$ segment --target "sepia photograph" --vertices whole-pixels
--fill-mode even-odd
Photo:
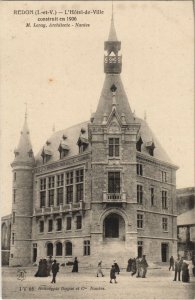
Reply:
[[[195,192],[194,169],[194,14],[193,1],[115,1],[1,1],[0,6],[0,108],[1,242],[1,299],[195,299]]]

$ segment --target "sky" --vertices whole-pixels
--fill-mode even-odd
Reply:
[[[103,70],[104,42],[108,36],[110,25],[112,2],[108,1],[56,2],[18,2],[11,2],[1,3],[0,33],[1,43],[1,85],[0,89],[1,97],[0,107],[1,143],[0,165],[1,185],[1,216],[11,213],[12,191],[12,170],[10,164],[14,158],[14,150],[17,146],[24,120],[26,102],[28,109],[28,122],[33,150],[35,155],[50,136],[54,127],[56,131],[60,130],[89,119],[91,115],[96,109],[105,77]],[[172,160],[180,168],[177,172],[177,188],[189,187],[194,185],[194,42],[193,5],[191,1],[114,1],[114,18],[117,35],[122,44],[121,50],[123,63],[121,76],[130,105],[137,117],[143,118],[146,112],[148,124]],[[33,27],[33,23],[39,23],[35,15],[16,15],[12,11],[21,9],[42,10],[56,9],[62,11],[66,9],[89,10],[93,9],[102,10],[103,14],[75,15],[79,23],[88,23],[91,27],[77,27],[43,28]],[[25,27],[26,22],[32,22],[32,28]]]

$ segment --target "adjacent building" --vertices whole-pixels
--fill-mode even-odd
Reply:
[[[88,121],[54,133],[43,146],[38,154],[34,158],[26,117],[12,166],[13,174],[12,224],[11,229],[10,266],[19,265],[26,265],[51,255],[61,263],[72,261],[76,255],[81,265],[96,265],[99,259],[103,260],[105,265],[110,265],[115,258],[121,266],[126,266],[127,260],[138,255],[146,254],[148,261],[157,262],[166,262],[171,255],[176,256],[177,248],[176,166],[172,162],[149,127],[146,121],[139,118],[132,112],[121,78],[122,67],[121,44],[117,37],[112,17],[108,39],[104,44],[104,49],[107,53],[104,57],[104,65],[105,79],[96,111]]]

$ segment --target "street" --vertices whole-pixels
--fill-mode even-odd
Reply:
[[[169,271],[167,266],[156,269],[148,269],[147,278],[139,278],[133,277],[124,269],[117,277],[117,284],[114,283],[110,284],[109,273],[109,269],[103,269],[105,276],[96,278],[96,269],[91,270],[83,269],[79,269],[79,273],[72,273],[70,267],[60,267],[60,271],[57,276],[57,284],[51,284],[51,277],[38,278],[33,276],[35,275],[37,267],[15,268],[2,267],[2,299],[33,299],[52,299],[56,298],[69,299],[195,299],[195,278],[190,273],[190,283],[176,282],[173,281],[174,273],[173,271]],[[21,280],[23,275],[25,280]]]

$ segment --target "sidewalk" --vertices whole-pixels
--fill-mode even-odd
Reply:
[[[191,283],[175,282],[173,281],[174,273],[173,271],[168,271],[167,266],[160,269],[148,269],[147,278],[140,278],[132,277],[130,273],[122,270],[119,276],[117,276],[117,284],[109,284],[109,269],[103,269],[105,277],[96,277],[96,269],[86,270],[88,269],[79,269],[79,273],[72,273],[70,268],[64,267],[60,267],[60,271],[57,277],[57,284],[51,284],[51,277],[41,278],[33,277],[37,269],[36,267],[23,268],[26,273],[26,279],[22,281],[17,279],[17,269],[23,269],[21,268],[2,268],[2,283],[3,299],[13,298],[16,299],[70,299],[194,299],[195,291],[195,277],[191,277]]]

